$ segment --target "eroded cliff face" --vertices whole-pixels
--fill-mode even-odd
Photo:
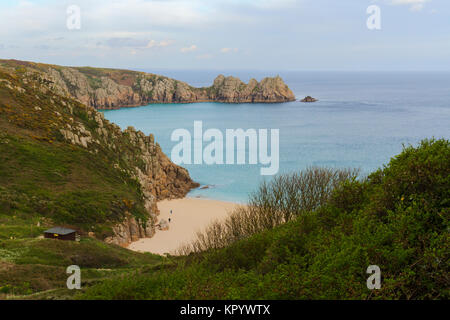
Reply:
[[[164,154],[152,135],[147,135],[130,127],[123,131],[116,125],[105,119],[102,113],[98,112],[91,103],[84,104],[79,101],[95,101],[95,103],[106,104],[119,101],[138,101],[132,91],[131,87],[119,84],[109,78],[101,78],[101,87],[92,92],[85,77],[77,70],[70,68],[64,68],[58,71],[52,67],[43,72],[41,67],[26,64],[17,68],[0,66],[0,90],[2,94],[0,102],[0,118],[12,132],[23,129],[27,137],[44,144],[70,145],[89,152],[91,160],[103,168],[108,167],[127,184],[135,184],[140,207],[145,207],[144,217],[128,199],[117,199],[118,205],[113,206],[119,211],[120,220],[112,228],[113,234],[107,237],[105,241],[123,246],[140,238],[153,236],[158,210],[156,204],[158,200],[184,197],[192,188],[199,187],[190,177],[186,169],[176,165]],[[128,190],[135,190],[133,186]]]
[[[295,97],[292,92],[279,76],[272,78],[266,78],[259,82],[252,78],[247,85],[238,78],[219,75],[215,80],[213,86],[206,89],[208,98],[209,100],[230,103],[276,103],[294,101]]]
[[[292,92],[280,77],[266,78],[259,82],[252,78],[247,85],[238,78],[232,77],[218,76],[211,87],[203,88],[194,88],[183,82],[168,78],[149,74],[139,74],[132,86],[119,84],[107,76],[96,78],[96,84],[97,88],[93,88],[86,75],[73,68],[61,68],[62,78],[55,69],[49,68],[46,75],[50,75],[48,79],[54,83],[55,89],[68,93],[83,103],[90,106],[107,109],[131,106],[137,106],[152,103],[181,103],[204,102],[245,103],[270,103],[294,101],[295,97]]]
[[[116,125],[103,118],[103,114],[90,107],[86,107],[88,117],[96,123],[95,136],[81,124],[73,125],[67,124],[67,128],[59,129],[65,139],[72,144],[91,150],[97,154],[96,145],[104,145],[115,153],[122,155],[123,160],[114,165],[125,173],[130,175],[140,183],[145,208],[149,215],[147,221],[140,221],[127,212],[123,221],[113,227],[114,235],[105,239],[106,242],[121,245],[126,245],[141,238],[151,237],[155,234],[154,225],[159,212],[156,205],[158,200],[180,198],[184,197],[191,189],[200,186],[192,181],[187,170],[174,164],[162,151],[152,135],[147,136],[140,131],[136,131],[132,126],[123,131]]]
[[[195,88],[184,82],[158,75],[140,72],[124,70],[92,68],[84,67],[66,67],[7,60],[0,60],[1,64],[16,65],[32,69],[39,70],[43,81],[49,84],[53,91],[61,95],[69,96],[88,106],[98,109],[111,109],[144,105],[152,103],[184,103],[207,102],[242,103],[275,103],[295,101],[295,96],[279,76],[272,78],[266,78],[259,82],[253,78],[247,84],[234,77],[227,77],[220,75],[215,79],[212,86],[203,88]]]

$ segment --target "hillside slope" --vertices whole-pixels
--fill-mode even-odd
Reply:
[[[101,113],[69,97],[62,96],[55,92],[52,84],[42,79],[42,74],[25,69],[0,68],[0,218],[5,226],[1,228],[0,237],[14,238],[16,233],[28,232],[30,222],[45,226],[61,224],[76,228],[82,234],[93,233],[97,238],[118,244],[125,244],[142,237],[152,236],[154,230],[153,223],[157,214],[156,201],[160,199],[182,197],[192,188],[198,186],[190,178],[187,170],[173,164],[162,151],[152,135],[147,136],[131,127],[123,131],[117,126],[104,119]],[[29,226],[22,230],[24,224]]]
[[[373,173],[364,181],[353,180],[345,183],[335,190],[330,201],[319,209],[301,214],[297,219],[238,241],[227,247],[178,258],[178,267],[141,273],[132,277],[116,277],[93,286],[79,294],[78,298],[101,299],[438,299],[447,300],[450,296],[450,240],[449,236],[450,188],[450,141],[442,140],[422,141],[418,148],[408,147],[385,167]],[[366,269],[372,265],[378,265],[381,271],[381,288],[377,290],[368,290]]]
[[[24,72],[33,72],[39,75],[40,81],[47,83],[52,90],[62,96],[73,98],[86,105],[99,109],[111,109],[123,107],[140,106],[152,103],[183,103],[206,102],[245,103],[269,103],[295,101],[295,96],[279,76],[272,78],[266,78],[259,82],[252,78],[247,85],[237,78],[220,75],[216,78],[212,86],[204,88],[195,88],[184,82],[158,75],[127,70],[81,67],[68,67],[13,60],[0,60],[0,65],[11,70],[20,70]]]

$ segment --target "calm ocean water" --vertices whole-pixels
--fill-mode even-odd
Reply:
[[[133,126],[147,134],[153,133],[165,153],[170,156],[172,148],[176,143],[170,140],[173,129],[184,128],[192,132],[194,121],[201,120],[205,131],[209,128],[226,129],[250,129],[280,129],[280,172],[290,172],[303,169],[309,166],[348,167],[360,168],[365,175],[387,163],[391,157],[401,152],[403,144],[416,144],[423,138],[450,138],[450,73],[407,72],[403,73],[329,72],[286,72],[280,74],[299,100],[308,94],[321,100],[317,103],[307,104],[296,102],[280,104],[231,104],[209,103],[183,104],[155,104],[142,107],[104,111],[105,117],[123,128]],[[192,191],[190,195],[213,199],[243,202],[262,180],[271,178],[259,176],[260,165],[185,165],[194,180],[203,185],[211,185],[209,189]],[[185,81],[195,86],[210,85],[218,72],[143,70],[159,73]],[[269,72],[246,72],[238,71],[223,73],[235,75],[247,82],[252,76],[259,80],[263,77],[277,75]]]

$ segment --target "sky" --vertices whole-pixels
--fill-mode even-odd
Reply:
[[[135,69],[220,70],[364,71],[368,70],[441,71],[450,71],[450,0],[152,0],[0,0],[0,58],[32,61],[73,66],[91,66]],[[373,11],[368,12],[368,7],[376,5],[379,9],[380,29],[368,29],[367,20],[373,18]]]

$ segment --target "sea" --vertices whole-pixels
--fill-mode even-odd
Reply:
[[[225,135],[226,129],[256,129],[279,130],[279,174],[301,171],[312,166],[336,168],[360,168],[362,177],[388,164],[391,158],[400,153],[405,146],[416,145],[424,138],[450,138],[450,72],[359,72],[243,71],[147,70],[139,70],[160,74],[184,81],[195,87],[210,86],[217,74],[234,75],[246,82],[252,78],[260,80],[266,76],[280,75],[299,100],[308,95],[320,100],[314,103],[293,102],[270,104],[234,104],[212,103],[174,104],[151,104],[146,106],[103,111],[106,118],[124,129],[131,125],[147,134],[152,133],[164,152],[171,158],[173,148],[180,142],[171,140],[172,133],[178,129],[185,129],[194,135],[194,121],[202,121],[203,130],[218,129]],[[193,197],[245,203],[250,193],[254,192],[262,181],[269,181],[274,177],[261,175],[261,164],[249,164],[247,159],[246,164],[182,164],[189,172],[193,180],[200,183],[201,187],[190,192],[189,197]],[[203,148],[209,143],[204,142]]]

